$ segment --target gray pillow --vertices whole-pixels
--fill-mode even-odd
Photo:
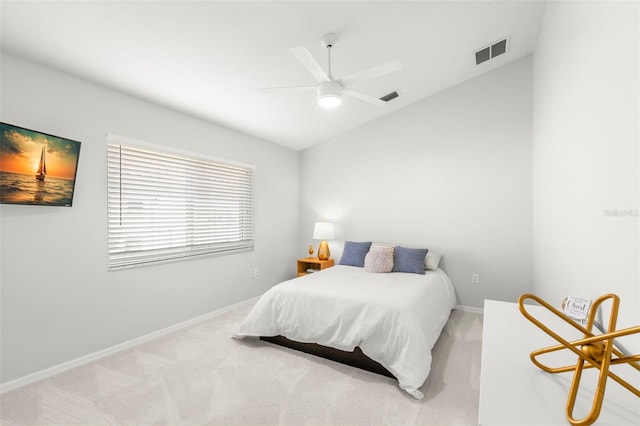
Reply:
[[[345,241],[343,252],[339,264],[342,265],[346,265],[362,267],[364,266],[364,261],[365,257],[368,252],[372,242],[359,242]]]
[[[393,272],[403,272],[421,274],[425,274],[425,258],[428,252],[428,249],[415,249],[396,246],[394,252],[394,263]]]

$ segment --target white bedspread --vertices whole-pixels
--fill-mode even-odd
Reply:
[[[417,399],[421,399],[424,395],[418,390],[424,383],[431,369],[431,350],[445,325],[455,304],[455,293],[450,279],[443,270],[428,271],[423,275],[404,273],[368,273],[362,268],[339,265],[328,269],[284,282],[273,287],[261,297],[233,337],[242,338],[249,336],[284,336],[291,340],[306,343],[315,343],[351,352],[358,345],[364,354],[383,365],[398,379],[399,386]]]

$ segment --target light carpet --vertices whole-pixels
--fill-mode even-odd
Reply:
[[[393,379],[253,339],[237,340],[230,338],[251,307],[242,307],[214,318],[37,383],[0,395],[0,424],[5,425],[78,424],[97,425],[365,425],[477,425],[479,392],[482,325],[482,314],[453,311],[450,319],[434,348],[432,370],[428,381],[421,389],[426,398],[418,401],[402,391]]]

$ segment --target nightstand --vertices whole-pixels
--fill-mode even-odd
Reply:
[[[306,257],[308,258],[297,259],[297,277],[299,277],[308,274],[307,269],[322,270],[334,266],[334,259],[321,260],[316,257]]]

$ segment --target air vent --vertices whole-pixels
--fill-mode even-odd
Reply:
[[[504,53],[506,52],[507,48],[507,43],[508,37],[501,40],[495,42],[490,45],[479,50],[475,52],[475,56],[476,64],[477,65]]]
[[[388,102],[393,99],[397,98],[400,95],[395,91],[392,92],[379,98],[379,99],[383,101]]]

